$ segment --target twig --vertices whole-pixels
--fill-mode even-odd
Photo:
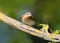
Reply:
[[[52,33],[47,34],[46,32],[38,30],[34,28],[24,24],[23,23],[16,20],[12,18],[7,16],[1,12],[0,13],[0,20],[10,25],[15,28],[25,32],[30,34],[44,39],[47,40],[55,42],[60,42],[60,35],[54,34],[50,34]]]

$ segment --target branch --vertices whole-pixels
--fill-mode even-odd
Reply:
[[[39,30],[36,29],[27,25],[23,24],[23,23],[16,20],[12,18],[7,16],[1,12],[0,13],[0,20],[10,25],[15,28],[25,32],[30,34],[44,39],[47,40],[55,42],[60,42],[60,35],[56,34],[52,33],[54,34],[49,33],[47,34],[46,32]]]

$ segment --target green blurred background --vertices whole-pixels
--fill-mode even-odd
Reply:
[[[60,29],[60,0],[0,0],[0,12],[2,12],[11,17],[19,21],[21,21],[21,15],[24,13],[29,11],[30,12],[31,12],[37,22],[38,21],[40,23],[48,23],[51,27],[53,31],[55,30]],[[31,35],[25,33],[12,27],[7,24],[3,23],[4,22],[0,21],[0,43],[48,43],[48,41],[42,39]]]

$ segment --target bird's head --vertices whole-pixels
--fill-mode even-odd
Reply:
[[[30,12],[26,12],[26,13],[22,15],[22,17],[27,18],[31,16],[32,16]]]

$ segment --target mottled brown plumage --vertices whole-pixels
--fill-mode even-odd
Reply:
[[[22,22],[30,26],[34,25],[35,23],[35,21],[33,17],[30,12],[28,12],[22,15]]]

